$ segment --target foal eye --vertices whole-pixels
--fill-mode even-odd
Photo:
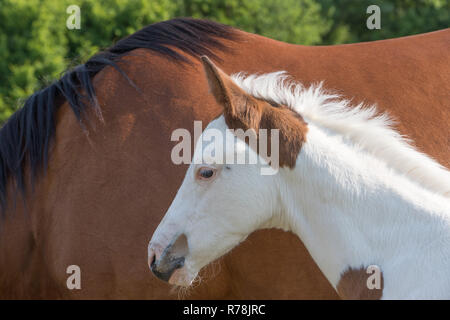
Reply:
[[[197,176],[198,178],[203,180],[207,180],[213,177],[215,173],[215,169],[207,167],[201,167],[197,172]]]

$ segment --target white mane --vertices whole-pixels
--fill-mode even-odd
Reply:
[[[410,144],[408,140],[392,128],[393,122],[387,114],[379,114],[374,105],[367,107],[361,103],[353,107],[348,100],[342,99],[339,95],[325,92],[321,83],[307,88],[300,84],[291,81],[284,71],[260,75],[245,75],[241,73],[231,76],[235,83],[245,91],[255,97],[285,105],[302,115],[306,120],[330,129],[343,135],[371,154],[384,161],[391,167],[427,189],[445,196],[450,196],[450,172],[430,157],[418,151]]]

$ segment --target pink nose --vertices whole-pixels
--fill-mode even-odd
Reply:
[[[148,265],[151,270],[153,265],[159,260],[162,253],[164,251],[162,247],[158,245],[150,245],[148,251]]]
[[[187,240],[184,234],[178,237],[169,245],[166,248],[162,249],[161,246],[155,245],[150,245],[148,253],[148,261],[149,267],[153,274],[160,279],[164,281],[168,282],[175,270],[182,268],[184,265],[185,260],[185,256],[187,253]]]

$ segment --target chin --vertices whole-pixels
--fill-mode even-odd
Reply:
[[[186,267],[182,267],[184,268],[177,269],[172,275],[169,280],[169,283],[176,286],[185,287],[190,287],[193,283],[197,275],[197,273],[193,274],[187,271]]]

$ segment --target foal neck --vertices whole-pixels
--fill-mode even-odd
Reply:
[[[427,190],[390,167],[386,164],[333,132],[310,123],[307,140],[300,153],[294,170],[282,172],[286,182],[280,191],[284,203],[287,222],[291,230],[299,236],[324,274],[341,295],[347,295],[339,290],[343,281],[347,281],[349,272],[355,271],[355,277],[350,276],[354,290],[345,290],[356,294],[345,298],[360,298],[367,289],[366,278],[360,275],[371,265],[377,265],[382,272],[383,288],[377,293],[369,292],[367,297],[400,298],[449,298],[450,290],[450,203],[448,199]]]

